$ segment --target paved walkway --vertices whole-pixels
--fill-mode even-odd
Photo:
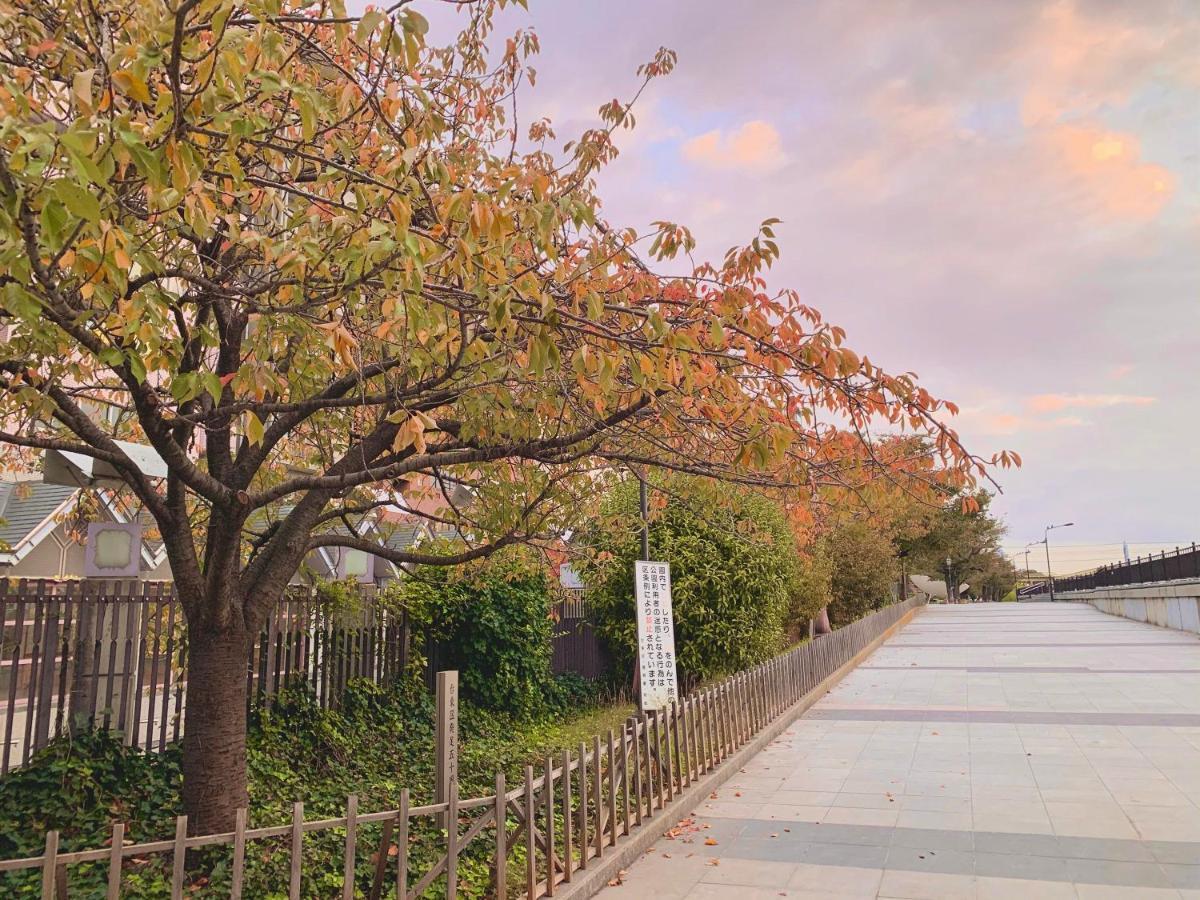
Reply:
[[[1200,898],[1200,638],[1102,614],[1087,605],[1057,604],[929,606],[675,829],[629,869],[621,885],[604,889],[603,900],[635,898],[706,900],[841,897],[870,898]]]

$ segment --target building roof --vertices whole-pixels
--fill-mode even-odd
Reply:
[[[429,528],[423,523],[388,523],[382,526],[380,530],[386,535],[382,542],[384,546],[394,551],[403,551],[407,550],[429,535]]]
[[[8,549],[14,549],[52,516],[77,492],[79,488],[62,485],[46,484],[38,479],[13,482],[0,482],[0,542]]]

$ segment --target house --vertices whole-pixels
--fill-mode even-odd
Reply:
[[[18,478],[10,477],[0,480],[0,577],[59,580],[84,578],[87,570],[85,544],[69,521],[81,498],[81,488],[48,483],[39,476]],[[171,580],[164,547],[160,541],[147,539],[141,542],[137,577],[144,580],[159,581]],[[129,525],[134,520],[109,491],[99,490],[96,494],[98,507],[88,515],[102,522]]]

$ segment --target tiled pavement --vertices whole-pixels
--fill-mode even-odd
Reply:
[[[1087,605],[1059,604],[936,606],[924,610],[699,808],[673,839],[663,838],[625,873],[622,884],[604,889],[603,899],[639,898],[700,900],[802,898],[1178,898],[1200,899],[1200,638],[1102,614]]]

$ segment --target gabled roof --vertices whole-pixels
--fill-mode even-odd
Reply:
[[[22,553],[23,545],[36,545],[44,535],[37,535],[38,531],[49,525],[49,530],[54,530],[54,517],[74,496],[79,489],[62,485],[47,484],[39,479],[14,482],[0,482],[0,541],[9,549],[0,551],[5,556]]]
[[[48,537],[60,523],[60,518],[79,491],[79,487],[49,483],[39,478],[16,481],[0,481],[0,563],[16,564]],[[142,542],[141,551],[145,569],[152,570],[165,560],[165,547],[162,542],[145,538]],[[110,492],[99,490],[98,495],[102,504],[116,522],[127,522],[129,518],[114,501]]]

